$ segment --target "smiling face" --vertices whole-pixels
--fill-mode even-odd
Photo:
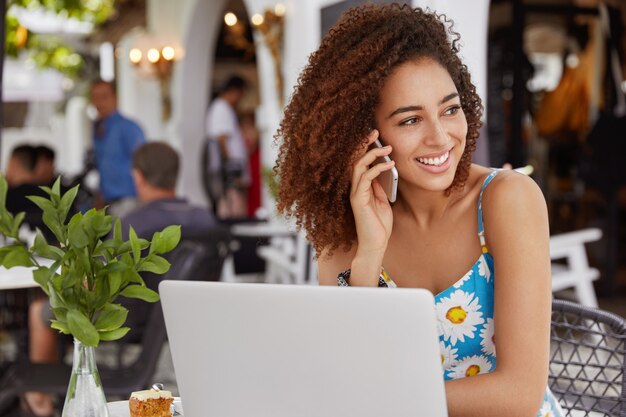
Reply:
[[[379,102],[375,112],[376,127],[379,131],[383,144],[390,144],[393,149],[391,156],[395,161],[400,176],[399,185],[400,190],[413,186],[432,191],[444,191],[452,184],[457,167],[465,148],[468,127],[456,86],[446,69],[432,59],[423,58],[401,64],[389,75],[380,92]]]

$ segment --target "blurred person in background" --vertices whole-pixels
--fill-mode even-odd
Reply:
[[[124,237],[128,238],[129,225],[133,227],[139,237],[151,239],[153,233],[173,224],[181,225],[182,229],[207,230],[215,226],[217,222],[212,214],[208,209],[192,206],[184,199],[176,196],[176,186],[179,170],[179,155],[171,146],[163,142],[152,142],[140,146],[134,153],[132,163],[132,173],[140,204],[135,210],[122,218],[122,229]]]
[[[110,213],[120,217],[127,213],[134,207],[136,192],[131,173],[131,162],[133,153],[136,148],[145,142],[144,133],[137,123],[121,115],[117,108],[117,97],[113,84],[99,79],[91,85],[91,101],[98,113],[98,120],[94,123],[93,139],[95,164],[100,176],[100,197],[96,204],[97,208],[108,204]]]
[[[55,151],[48,147],[43,145],[35,147],[35,154],[36,158],[35,162],[34,171],[35,180],[38,184],[51,186],[57,178],[55,167]]]
[[[40,209],[26,197],[31,195],[48,196],[45,192],[39,188],[40,182],[37,173],[38,153],[36,148],[30,145],[22,145],[14,148],[9,159],[5,175],[9,187],[7,192],[6,205],[8,211],[15,215],[20,212],[25,212],[24,222],[32,230],[39,228],[50,242],[53,237],[43,222]],[[22,404],[23,409],[36,416],[50,416],[53,412],[52,398],[44,393],[30,392],[25,394]],[[50,347],[50,351],[39,351],[43,356],[34,358],[40,362],[51,362],[50,357],[56,359],[56,336],[52,332],[52,340],[49,344],[44,339],[49,333],[36,332],[35,339],[30,340],[29,345],[36,344]],[[35,301],[29,306],[29,317],[33,308],[39,301]]]
[[[14,188],[26,184],[34,183],[35,177],[34,172],[36,161],[36,150],[30,145],[20,145],[13,149],[8,161],[5,174],[5,177],[10,188]]]
[[[40,183],[36,175],[37,157],[36,148],[30,145],[21,145],[14,148],[9,159],[5,175],[8,185],[6,200],[6,206],[8,211],[15,215],[21,212],[25,212],[24,222],[32,231],[39,227],[49,240],[52,236],[43,222],[40,209],[31,201],[26,196],[35,195],[47,197],[47,194],[39,188]]]
[[[138,237],[150,240],[155,231],[160,231],[170,225],[180,225],[183,238],[190,235],[198,236],[211,233],[218,224],[212,212],[207,208],[192,206],[183,198],[176,196],[176,185],[178,177],[180,162],[178,153],[169,145],[163,142],[150,142],[139,147],[134,153],[132,163],[132,173],[138,194],[139,206],[133,211],[125,216],[121,220],[123,238],[128,239],[129,229],[132,225]],[[135,330],[143,328],[148,319],[151,306],[141,300],[127,299],[120,299],[121,303],[129,309],[127,323],[128,327]],[[158,285],[164,276],[144,273],[141,275],[150,289],[158,292]],[[131,340],[137,336],[130,330],[129,336]]]
[[[231,76],[209,107],[206,118],[207,152],[209,156],[206,168],[210,174],[209,184],[222,183],[210,195],[215,212],[220,219],[246,218],[247,212],[247,195],[250,178],[248,167],[248,153],[238,120],[236,110],[238,104],[241,100],[247,88],[247,82],[239,76]]]

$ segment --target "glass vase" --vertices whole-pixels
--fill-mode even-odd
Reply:
[[[85,345],[76,339],[74,339],[74,350],[72,371],[67,393],[62,413],[62,417],[109,417],[106,399],[103,390],[95,359],[95,347]]]

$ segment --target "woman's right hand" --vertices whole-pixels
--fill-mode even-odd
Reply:
[[[375,163],[376,158],[391,154],[391,146],[368,148],[378,138],[379,134],[377,130],[373,130],[368,137],[368,141],[363,150],[363,154],[353,167],[350,197],[351,205],[355,220],[357,236],[357,257],[372,258],[382,260],[392,230],[393,220],[392,210],[387,197],[381,185],[376,179],[382,172],[389,170],[394,166],[394,161],[387,163]]]

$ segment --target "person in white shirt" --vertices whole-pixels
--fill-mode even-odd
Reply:
[[[209,107],[206,118],[207,151],[208,155],[206,168],[209,175],[209,194],[216,213],[220,219],[237,218],[245,217],[247,213],[247,191],[250,181],[250,176],[248,168],[248,154],[235,109],[247,89],[247,82],[239,76],[232,76],[227,81],[220,93],[213,101]]]

